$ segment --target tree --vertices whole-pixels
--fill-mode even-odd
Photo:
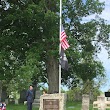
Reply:
[[[44,62],[46,62],[46,69],[49,65],[50,66],[55,67],[51,70],[56,74],[57,78],[55,77],[54,76],[55,81],[52,82],[57,82],[58,77],[58,69],[55,68],[57,68],[56,63],[52,63],[57,61],[58,62],[52,55],[53,54],[51,50],[51,48],[56,50],[56,45],[55,47],[51,47],[47,44],[49,43],[50,45],[54,45],[56,41],[54,38],[55,36],[56,38],[58,32],[59,31],[55,30],[57,26],[56,21],[56,19],[58,19],[57,15],[52,12],[49,10],[45,9],[45,8],[44,4],[43,7],[40,1],[38,6],[36,3],[35,5],[34,1],[29,1],[25,3],[24,2],[24,6],[22,6],[23,4],[21,0],[20,3],[17,1],[11,1],[10,3],[10,7],[12,6],[12,8],[9,8],[7,11],[2,10],[3,15],[2,18],[1,32],[2,34],[1,41],[3,41],[4,37],[8,39],[6,40],[11,42],[3,42],[2,46],[2,50],[5,49],[5,51],[14,51],[16,54],[19,62],[21,62],[24,66],[26,57],[25,55],[27,50],[31,49],[35,46],[39,48],[35,50],[41,52],[39,53],[42,57],[42,61],[40,61],[41,63],[44,59]],[[53,90],[54,92],[57,88],[58,90],[58,82],[55,87],[55,85],[54,84],[55,90]],[[49,69],[47,69],[47,70],[50,75],[48,75],[49,78],[51,74]],[[46,61],[46,59],[51,59],[54,61],[52,62],[51,60]],[[50,26],[52,30],[48,30],[48,26],[50,29]],[[48,19],[50,19],[49,23],[48,20]],[[51,8],[50,6],[47,8]],[[42,43],[41,44],[41,45],[38,44]],[[55,66],[52,65],[54,64]],[[5,26],[5,30],[4,28]],[[50,40],[49,38],[50,36]],[[22,42],[21,40],[22,38]],[[45,55],[46,53],[46,57]],[[52,67],[48,67],[50,68]],[[53,70],[54,68],[54,72]],[[10,13],[7,13],[8,12]]]
[[[0,39],[1,55],[2,55],[1,59],[3,63],[1,65],[2,69],[0,70],[7,78],[11,77],[10,81],[11,80],[15,79],[19,76],[22,77],[22,72],[27,77],[26,75],[29,74],[30,79],[34,76],[39,76],[36,78],[32,78],[40,82],[47,82],[49,86],[49,92],[52,93],[55,91],[58,91],[58,60],[59,54],[58,56],[59,34],[59,1],[57,0],[49,1],[51,0],[37,0],[39,1],[31,0],[24,1],[22,0],[16,1],[14,0],[6,2],[9,3],[9,7],[6,11],[2,6],[0,9],[2,13],[1,17],[0,26]],[[98,42],[103,42],[104,47],[109,47],[109,38],[107,37],[109,33],[109,25],[105,24],[103,19],[95,19],[90,21],[86,23],[82,23],[82,17],[90,15],[96,13],[100,14],[103,9],[104,4],[99,2],[98,0],[87,0],[84,4],[82,0],[68,0],[63,2],[63,23],[69,37],[68,39],[71,47],[66,53],[68,57],[71,67],[66,74],[63,70],[62,79],[63,83],[69,85],[70,87],[74,84],[78,82],[77,78],[81,78],[84,80],[90,79],[90,80],[94,79],[97,75],[102,74],[103,76],[103,68],[100,62],[95,61],[95,56],[99,50],[100,46]],[[10,62],[10,55],[12,55],[16,60]],[[96,37],[96,33],[99,26],[99,36]],[[67,83],[72,79],[71,86]],[[89,74],[87,78],[83,77],[85,74]],[[4,62],[8,62],[8,69],[6,63]],[[2,57],[6,57],[4,61]],[[9,68],[13,66],[13,70]],[[17,61],[17,64],[14,63]],[[94,45],[93,43],[94,40]]]
[[[85,23],[84,24],[82,18],[90,15],[95,13],[99,14],[102,12],[104,5],[103,3],[99,3],[99,1],[98,0],[92,1],[94,0],[87,0],[85,3],[81,0],[69,1],[65,2],[64,11],[65,9],[63,16],[65,22],[65,18],[66,19],[69,21],[64,25],[67,27],[69,36],[69,41],[71,45],[71,47],[68,53],[67,53],[69,57],[70,55],[69,61],[71,65],[71,68],[69,72],[71,72],[71,75],[63,74],[64,79],[63,80],[64,84],[65,84],[69,85],[70,88],[74,87],[74,84],[75,86],[78,81],[78,78],[83,80],[84,83],[88,82],[86,81],[88,80],[92,81],[95,77],[99,76],[104,77],[104,69],[102,65],[102,64],[97,57],[97,55],[101,50],[101,46],[104,46],[108,51],[109,54],[109,47],[110,41],[108,35],[109,37],[109,25],[107,25],[104,21],[104,19],[99,18],[97,14],[96,19],[92,19],[92,20]],[[74,82],[75,80],[76,79],[76,82],[76,83]],[[66,75],[66,79],[65,81],[65,77]],[[76,78],[76,77],[78,76],[77,80]],[[70,79],[72,80],[69,80]],[[68,81],[68,84],[67,83]]]

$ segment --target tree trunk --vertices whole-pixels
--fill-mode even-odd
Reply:
[[[51,55],[48,59],[47,64],[47,71],[48,79],[49,91],[47,92],[52,93],[58,93],[59,89],[59,76],[58,67],[58,63],[57,59],[52,56]]]
[[[0,80],[0,101],[1,103],[2,93],[2,80]]]

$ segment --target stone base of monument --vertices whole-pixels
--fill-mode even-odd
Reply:
[[[62,93],[60,94],[50,94],[42,95],[40,98],[40,106],[39,110],[66,110],[66,94]]]

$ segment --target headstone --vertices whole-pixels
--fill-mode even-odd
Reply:
[[[40,106],[39,110],[66,110],[66,106],[65,108],[66,102],[66,94],[62,93],[60,94],[50,94],[42,95],[40,98]]]
[[[82,110],[89,110],[89,101],[90,103],[89,95],[84,94],[83,96],[82,94]]]
[[[25,100],[26,102],[26,94],[27,90],[22,90],[20,93],[20,103],[24,103]]]
[[[98,110],[105,110],[105,97],[103,96],[97,96],[97,102],[98,100],[100,104]]]
[[[76,92],[73,98],[74,101],[81,101],[82,100],[82,96],[81,93],[77,92]]]
[[[1,101],[4,102],[6,98],[7,100],[8,97],[6,91],[7,90],[2,90],[2,92]]]
[[[33,104],[34,107],[39,107],[40,105],[40,101],[41,91],[36,91],[35,96],[35,98]]]
[[[5,103],[8,104],[8,99],[5,99]]]
[[[19,104],[18,99],[15,99],[15,104]]]

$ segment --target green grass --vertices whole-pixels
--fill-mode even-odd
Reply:
[[[27,110],[27,106],[22,104],[18,105],[13,104],[9,104],[8,106],[7,104],[7,108],[6,106],[7,110]],[[33,108],[33,110],[40,110],[37,108]]]
[[[66,109],[67,110],[81,110],[81,102],[67,102]],[[10,104],[8,105],[7,106],[7,110],[27,110],[27,106],[22,104],[18,105]],[[92,104],[90,104],[90,109],[88,110],[92,110]],[[33,110],[40,110],[37,108],[33,108]],[[94,109],[97,110],[99,109]],[[110,110],[110,109],[106,109],[109,110]],[[73,107],[74,107],[74,108],[73,109]]]
[[[67,110],[81,110],[81,102],[67,102],[66,109]]]

